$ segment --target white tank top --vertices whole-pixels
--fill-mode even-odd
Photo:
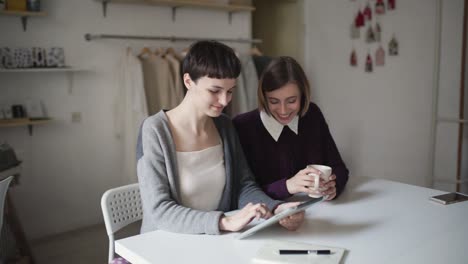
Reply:
[[[188,207],[199,210],[208,211],[212,211],[217,209],[225,185],[226,179],[224,161],[223,146],[221,144],[198,151],[182,152],[177,152],[177,160],[179,176],[179,188],[182,205]]]

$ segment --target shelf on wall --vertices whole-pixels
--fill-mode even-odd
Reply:
[[[175,21],[176,11],[177,8],[186,7],[221,10],[229,12],[229,23],[231,23],[232,13],[237,12],[251,12],[255,10],[255,7],[250,5],[237,5],[220,3],[212,2],[204,2],[176,0],[94,0],[102,3],[103,13],[104,18],[107,13],[107,4],[111,3],[141,5],[167,6],[172,8],[172,20]]]
[[[14,118],[12,119],[0,119],[0,128],[5,127],[7,127],[28,126],[29,134],[32,135],[34,125],[39,125],[46,124],[52,122],[52,119],[48,118],[33,119],[25,118]]]
[[[83,71],[85,70],[81,69],[70,67],[64,67],[60,68],[18,68],[4,69],[0,69],[0,73],[15,73],[34,72],[74,72]]]
[[[22,27],[23,25],[23,31],[26,31],[27,27],[27,21],[29,17],[40,17],[48,15],[44,12],[40,11],[35,12],[27,11],[20,11],[6,10],[2,10],[1,12],[0,10],[0,15],[5,16],[16,16],[21,17]]]

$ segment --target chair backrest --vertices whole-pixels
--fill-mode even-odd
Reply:
[[[101,206],[102,210],[107,233],[109,238],[109,262],[111,262],[114,257],[114,233],[126,226],[132,223],[142,219],[143,214],[139,187],[138,183],[128,185],[108,190],[103,195],[101,199]]]
[[[9,177],[1,181],[0,182],[0,231],[1,231],[3,223],[4,209],[4,205],[6,196],[8,189],[10,183],[13,178],[13,176],[9,176]]]

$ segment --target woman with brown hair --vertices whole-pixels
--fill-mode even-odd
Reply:
[[[273,60],[265,70],[260,79],[258,89],[259,109],[239,115],[233,120],[236,128],[248,163],[260,186],[271,198],[283,200],[297,193],[313,194],[314,178],[309,174],[318,174],[322,172],[306,166],[312,164],[322,164],[332,168],[333,174],[327,179],[321,179],[319,188],[321,193],[328,200],[334,199],[342,192],[347,182],[349,172],[339,153],[324,117],[318,106],[310,101],[310,87],[306,76],[300,65],[292,57],[280,57]]]

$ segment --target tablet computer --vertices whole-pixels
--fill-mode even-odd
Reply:
[[[238,239],[243,239],[269,226],[279,222],[282,219],[298,212],[306,210],[307,208],[324,200],[326,198],[322,197],[320,198],[313,198],[294,207],[288,208],[283,211],[282,212],[271,217],[243,232],[236,238]]]

